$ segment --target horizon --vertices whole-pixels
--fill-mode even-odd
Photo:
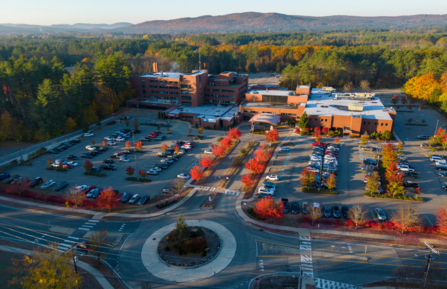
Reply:
[[[422,3],[414,0],[407,1],[399,0],[394,1],[378,0],[373,3],[364,3],[360,4],[356,1],[350,0],[342,0],[335,3],[329,0],[321,0],[311,3],[301,0],[296,1],[290,0],[285,0],[272,11],[270,1],[262,0],[255,2],[248,1],[243,3],[233,0],[229,0],[224,7],[220,7],[217,14],[216,9],[212,9],[207,6],[208,2],[201,0],[196,0],[191,7],[186,7],[180,0],[172,0],[169,9],[154,8],[152,1],[137,0],[130,5],[122,0],[113,0],[109,1],[99,0],[93,2],[84,0],[80,0],[75,3],[61,3],[55,0],[45,0],[37,3],[30,0],[25,0],[20,3],[12,2],[3,4],[3,14],[1,24],[16,24],[49,26],[53,25],[94,24],[111,24],[125,22],[136,24],[151,21],[164,21],[185,18],[195,18],[207,15],[218,16],[251,12],[262,13],[274,13],[297,16],[312,17],[346,16],[359,17],[393,17],[419,15],[447,15],[447,2],[438,0],[427,0]],[[255,4],[257,11],[252,11]],[[133,7],[139,7],[136,12]],[[85,7],[90,7],[86,11]]]

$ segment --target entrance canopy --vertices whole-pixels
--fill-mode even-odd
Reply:
[[[263,123],[267,123],[271,125],[278,125],[279,121],[280,121],[281,117],[275,114],[263,113],[253,116],[249,121],[249,122],[254,123],[258,122]]]

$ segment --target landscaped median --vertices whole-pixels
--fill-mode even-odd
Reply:
[[[376,194],[368,192],[367,192],[363,194],[365,195],[364,196],[368,198],[378,198],[382,199],[399,200],[411,201],[418,202],[425,202],[425,199],[420,197],[405,196],[399,195],[394,196],[390,196],[386,194]]]
[[[51,167],[46,167],[45,170],[50,171],[65,172],[69,171],[67,170],[69,169],[64,168],[49,166]]]
[[[325,189],[311,188],[304,186],[302,187],[301,188],[301,192],[306,193],[324,194],[331,195],[337,195],[337,192],[332,190]]]
[[[141,182],[148,183],[152,181],[151,179],[142,178],[132,177],[126,177],[125,180],[128,181],[132,181]]]
[[[108,175],[103,173],[97,172],[84,172],[84,175],[86,175],[100,177],[105,177]]]

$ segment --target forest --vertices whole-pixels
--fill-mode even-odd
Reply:
[[[120,34],[89,35],[49,34],[23,35],[0,35],[0,117],[0,141],[14,140],[29,141],[39,141],[78,129],[83,129],[116,111],[135,95],[129,84],[129,76],[152,72],[152,62],[158,62],[161,70],[188,72],[198,68],[199,52],[203,67],[211,73],[219,73],[223,71],[252,72],[282,72],[282,86],[292,88],[299,84],[311,84],[316,87],[329,86],[340,88],[344,86],[358,87],[367,80],[369,88],[401,87],[409,80],[430,74],[433,79],[439,82],[447,69],[447,28],[392,31],[383,29],[354,31],[332,31],[277,33],[240,33],[191,35],[183,34],[126,35]],[[71,67],[70,72],[64,67]]]

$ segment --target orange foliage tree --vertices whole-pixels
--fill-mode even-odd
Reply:
[[[178,153],[180,148],[179,149],[178,143],[175,147],[175,149],[174,149],[176,153]]]
[[[196,164],[190,171],[191,177],[194,180],[198,180],[202,178],[204,174],[202,169]]]
[[[104,188],[104,189],[98,197],[96,203],[98,207],[104,209],[108,209],[110,214],[111,210],[111,209],[119,207],[119,206],[121,202],[121,198],[116,195],[111,186],[107,189]]]
[[[167,144],[163,143],[165,144],[162,144],[162,148],[161,146],[163,152],[166,152],[167,150]]]
[[[261,162],[265,162],[271,157],[271,153],[269,152],[268,147],[265,143],[261,143],[261,144],[254,153],[254,158]]]
[[[245,187],[247,188],[253,185],[255,180],[254,175],[250,173],[247,174],[242,176],[241,180]]]
[[[212,149],[211,149],[214,156],[219,157],[225,154],[226,148],[224,146],[220,145],[213,145]]]
[[[202,157],[200,160],[200,164],[202,167],[209,168],[215,161],[216,160],[212,157]]]
[[[147,172],[142,169],[138,171],[138,173],[144,180],[146,178],[147,174]]]
[[[284,216],[284,209],[285,209],[283,204],[280,200],[276,203],[270,195],[269,197],[265,197],[259,200],[256,204],[254,208],[254,212],[260,217],[263,218],[282,219]]]
[[[436,215],[437,225],[438,227],[440,232],[444,234],[447,234],[447,206],[443,205],[445,206],[440,207],[435,214]]]
[[[137,150],[142,150],[143,146],[143,143],[140,141],[135,143],[135,148],[139,149]]]
[[[274,130],[266,131],[266,141],[270,142],[274,142],[278,140],[279,140],[279,135],[277,130],[276,129],[272,129]]]
[[[257,161],[259,160],[254,159],[250,159],[246,164],[246,168],[250,170],[252,173],[257,174],[263,172],[265,169],[266,168],[264,163]]]
[[[239,139],[241,136],[241,131],[237,128],[231,128],[228,134],[228,136],[232,139]]]
[[[231,138],[229,137],[224,137],[221,141],[220,143],[222,147],[223,146],[225,149],[225,150],[229,148],[232,144],[233,142]]]
[[[129,149],[133,146],[132,145],[130,141],[128,141],[125,143],[125,147],[128,149]]]

